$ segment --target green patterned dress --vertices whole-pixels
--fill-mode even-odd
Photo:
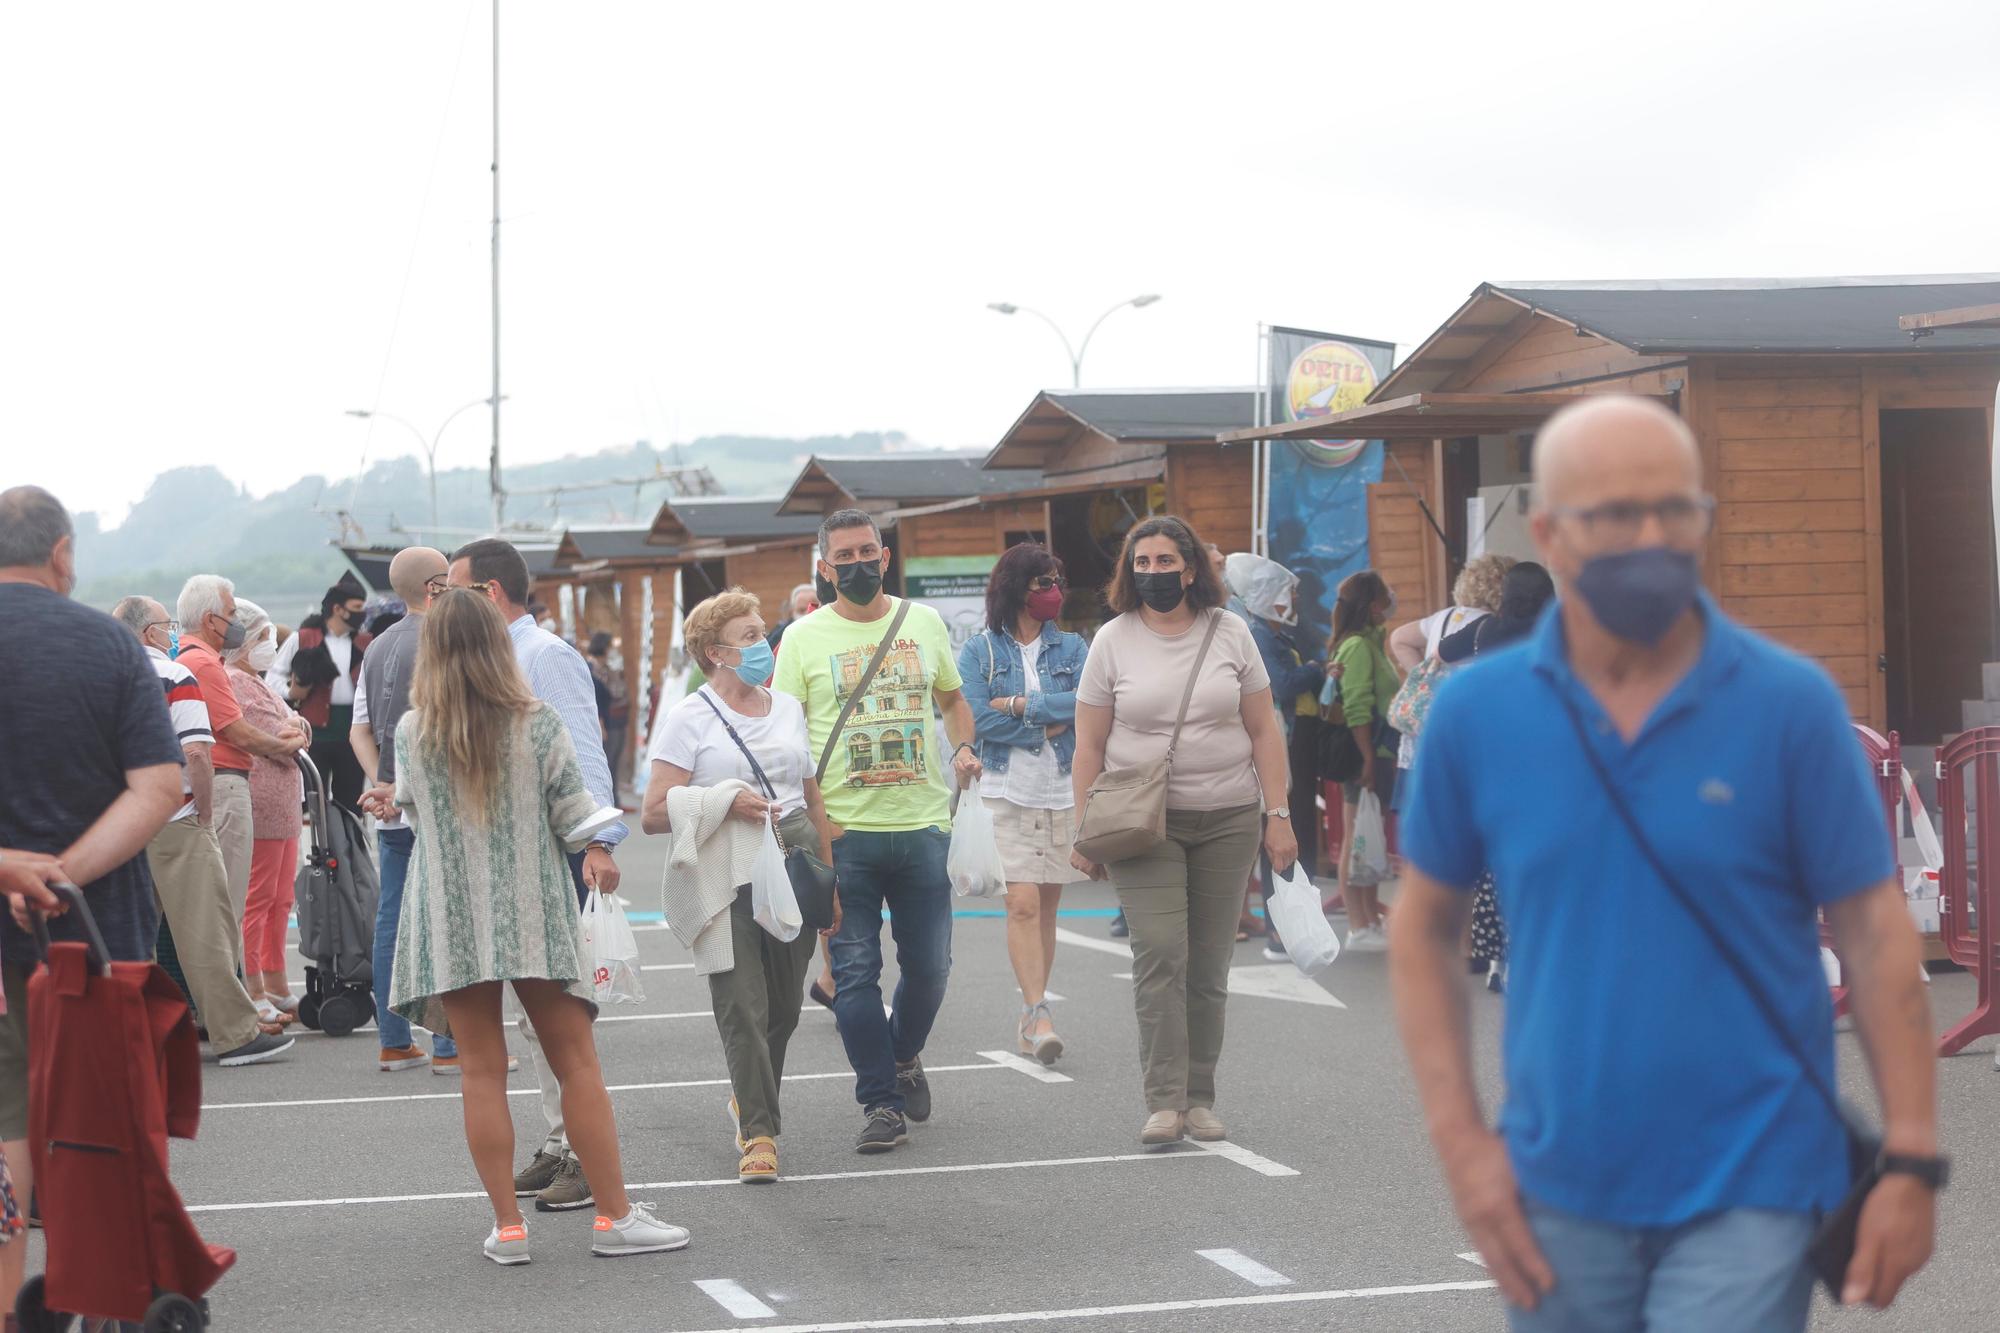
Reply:
[[[421,713],[413,708],[400,720],[396,740],[396,802],[409,813],[416,837],[399,922],[389,1006],[410,1021],[442,1035],[449,1033],[440,996],[477,983],[523,979],[562,980],[578,998],[592,1002],[591,967],[579,948],[577,900],[561,834],[580,825],[597,807],[583,783],[572,742],[557,712],[540,702],[522,720],[491,780],[489,817],[482,822],[463,819],[442,756],[414,738]]]

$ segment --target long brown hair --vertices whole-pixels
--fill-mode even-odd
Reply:
[[[518,667],[506,625],[491,599],[469,588],[451,588],[435,599],[423,621],[410,703],[419,711],[417,740],[448,771],[458,802],[458,814],[474,823],[485,823],[489,813],[492,775],[498,769],[520,719],[537,703]]]
[[[1185,565],[1195,576],[1186,591],[1186,603],[1196,612],[1223,605],[1228,595],[1215,571],[1206,546],[1187,522],[1173,515],[1158,515],[1138,522],[1127,533],[1113,578],[1106,595],[1110,609],[1119,614],[1133,611],[1141,605],[1132,571],[1136,543],[1145,538],[1163,536],[1173,540]]]
[[[1338,587],[1327,651],[1329,655],[1344,639],[1368,629],[1372,625],[1374,605],[1388,596],[1388,586],[1382,576],[1371,568],[1346,577]]]

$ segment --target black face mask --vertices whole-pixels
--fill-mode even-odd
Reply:
[[[837,587],[833,582],[821,576],[815,571],[814,582],[818,603],[823,606],[832,605],[837,599]]]
[[[1180,605],[1186,594],[1180,571],[1156,571],[1152,572],[1135,572],[1133,577],[1136,590],[1142,602],[1151,609],[1162,614],[1171,612]]]
[[[882,571],[878,561],[856,561],[835,566],[838,593],[855,605],[864,606],[873,603],[882,588]]]

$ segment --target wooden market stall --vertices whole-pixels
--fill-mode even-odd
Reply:
[[[2000,376],[2000,326],[1934,320],[1928,336],[1913,340],[1898,322],[1912,311],[1955,311],[2000,303],[2000,278],[1850,279],[1483,285],[1355,410],[1317,421],[1231,434],[1233,440],[1304,438],[1328,433],[1385,439],[1410,479],[1386,470],[1380,507],[1371,497],[1371,558],[1390,575],[1410,613],[1442,605],[1453,573],[1481,547],[1525,556],[1529,444],[1541,420],[1576,395],[1617,392],[1657,395],[1688,421],[1701,444],[1708,486],[1720,502],[1704,578],[1731,615],[1819,660],[1843,688],[1854,718],[1925,744],[1959,728],[1961,701],[1981,698],[1981,664],[2000,659],[1990,489],[1994,391]],[[1417,500],[1433,514],[1444,539],[1432,534]]]
[[[635,718],[644,717],[667,669],[677,605],[676,588],[683,557],[647,542],[652,524],[626,524],[592,528],[568,528],[554,554],[552,572],[535,586],[557,594],[545,599],[552,609],[560,605],[560,588],[571,590],[575,624],[563,623],[561,633],[582,648],[594,631],[609,630],[615,635],[622,659],[627,695]],[[627,730],[636,745],[641,738],[636,727]]]
[[[774,625],[787,614],[786,603],[792,588],[812,578],[812,549],[820,519],[817,514],[781,514],[776,511],[783,496],[678,498],[663,502],[648,532],[648,544],[679,553],[684,560],[681,578],[682,602],[689,607],[723,589],[738,585],[758,596],[766,622]]]

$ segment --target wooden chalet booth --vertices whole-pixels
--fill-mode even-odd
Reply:
[[[1379,385],[1365,406],[1326,419],[1228,435],[1231,440],[1344,437],[1384,438],[1409,477],[1386,468],[1382,509],[1371,499],[1371,559],[1387,573],[1411,615],[1442,605],[1457,569],[1481,548],[1526,557],[1529,443],[1543,419],[1577,395],[1614,392],[1655,395],[1687,419],[1702,446],[1707,485],[1719,501],[1704,577],[1729,614],[1819,660],[1842,686],[1854,718],[1925,745],[1959,729],[1962,701],[1981,699],[1981,663],[1998,660],[1990,451],[1996,381],[2000,381],[2000,326],[1944,322],[1914,341],[1898,322],[1907,314],[2000,304],[2000,277],[1969,279],[1849,279],[1484,285]],[[1415,503],[1421,499],[1444,535],[1440,541]]]
[[[676,582],[683,560],[676,553],[648,543],[652,524],[627,524],[593,528],[567,529],[553,556],[554,570],[546,582],[557,589],[557,598],[546,599],[552,609],[559,605],[560,587],[569,588],[575,613],[560,626],[562,635],[583,647],[596,630],[610,630],[618,640],[627,694],[635,724],[626,731],[631,745],[643,743],[643,724],[667,667],[676,616]]]
[[[653,547],[681,554],[681,598],[688,608],[730,586],[740,586],[758,596],[766,623],[773,625],[786,616],[790,589],[812,579],[812,549],[820,520],[816,514],[778,514],[779,496],[678,498],[663,503],[649,530],[647,540]]]

